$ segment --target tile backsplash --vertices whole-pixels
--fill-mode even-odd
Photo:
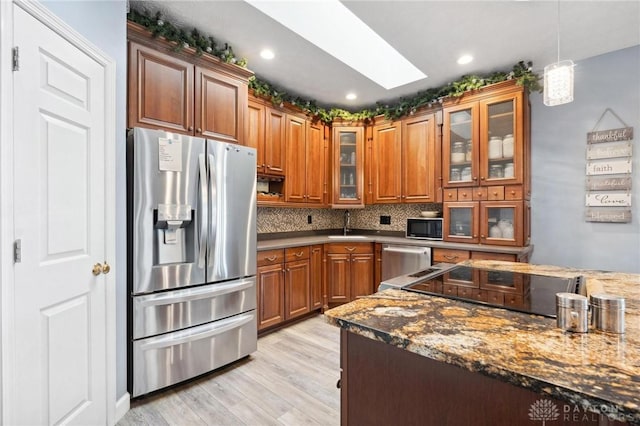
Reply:
[[[339,229],[343,227],[343,218],[344,210],[340,209],[277,208],[267,207],[258,207],[257,212],[257,232],[260,234],[282,232],[307,231],[331,229]],[[407,217],[417,217],[422,210],[435,210],[442,211],[442,205],[437,203],[428,204],[401,204],[373,205],[367,206],[363,209],[351,209],[351,228],[386,231],[405,231]],[[391,224],[380,224],[380,216],[389,216]],[[312,217],[312,223],[308,224],[308,216]]]

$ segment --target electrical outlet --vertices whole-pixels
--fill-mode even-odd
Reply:
[[[310,224],[312,224],[312,215],[308,215],[307,219],[307,223]]]
[[[381,215],[380,218],[380,224],[389,225],[391,224],[391,217],[387,215]]]

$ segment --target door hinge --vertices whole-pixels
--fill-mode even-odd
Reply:
[[[14,241],[14,263],[20,263],[21,261],[21,239],[18,239]]]
[[[19,49],[18,47],[15,47],[12,49],[13,55],[12,54],[13,59],[13,71],[19,71]]]

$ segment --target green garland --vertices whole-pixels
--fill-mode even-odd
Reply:
[[[147,14],[131,9],[126,18],[135,23],[142,25],[152,33],[153,37],[163,37],[168,40],[176,43],[174,50],[179,51],[185,48],[191,47],[195,49],[196,55],[200,56],[205,52],[213,56],[220,58],[223,62],[228,63],[235,64],[242,67],[246,67],[248,61],[244,58],[240,59],[236,57],[231,46],[226,43],[222,47],[217,45],[213,37],[205,37],[195,28],[190,32],[178,28],[170,23],[163,20],[160,12],[157,12],[153,18]]]
[[[301,109],[307,115],[328,124],[337,119],[348,121],[368,121],[377,115],[384,115],[386,119],[394,120],[415,113],[418,108],[442,103],[444,98],[462,96],[465,92],[507,80],[516,80],[516,84],[526,87],[530,91],[542,91],[539,75],[532,71],[532,62],[521,61],[514,65],[510,72],[495,72],[487,76],[467,75],[442,87],[429,89],[419,92],[411,98],[401,98],[391,104],[376,103],[375,107],[368,108],[355,112],[337,108],[324,109],[314,101],[291,95],[266,81],[261,80],[254,76],[249,78],[249,86],[256,95],[270,99],[273,104],[282,105],[286,102]],[[156,37],[161,36],[168,40],[176,43],[175,50],[178,51],[188,47],[194,47],[196,56],[207,53],[219,58],[224,62],[246,67],[247,59],[237,59],[231,46],[225,43],[223,47],[218,46],[213,38],[204,36],[195,28],[189,33],[163,20],[159,11],[153,17],[132,9],[127,16],[129,20],[145,27]]]

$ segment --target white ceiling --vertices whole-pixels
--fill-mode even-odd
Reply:
[[[427,75],[426,79],[390,90],[384,89],[274,21],[244,1],[157,1],[130,1],[131,7],[153,13],[161,11],[165,20],[189,30],[195,27],[204,34],[213,36],[218,43],[229,42],[237,57],[247,57],[249,67],[258,77],[305,99],[312,99],[325,106],[337,106],[352,110],[374,105],[378,101],[392,101],[432,87],[439,87],[466,74],[487,74],[493,71],[508,71],[520,60],[533,60],[534,70],[542,75],[544,66],[557,60],[558,5],[560,20],[560,59],[571,59],[578,65],[575,72],[579,74],[580,60],[612,51],[640,44],[640,0],[618,1],[512,1],[342,1],[346,6]],[[276,53],[276,58],[269,62],[260,58],[259,53],[263,47],[271,47]],[[455,62],[465,52],[475,57],[472,63],[462,66]],[[355,91],[359,97],[354,101],[346,101],[345,96],[348,91]],[[367,46],[354,45],[352,49],[367,49]],[[349,34],[344,34],[344,43],[349,43]],[[392,63],[380,63],[380,66],[394,67]]]

